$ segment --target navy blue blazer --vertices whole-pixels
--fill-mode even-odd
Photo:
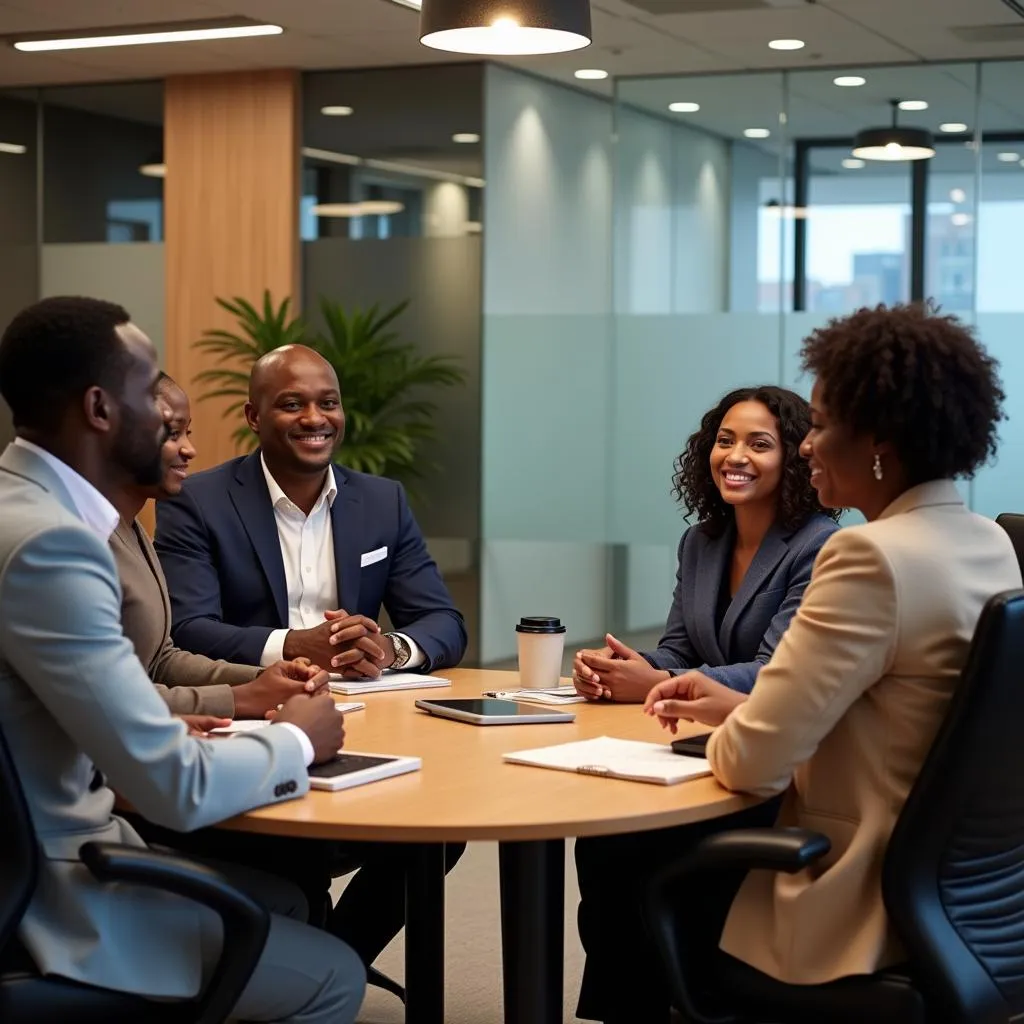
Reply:
[[[271,631],[288,626],[287,585],[274,512],[258,451],[192,476],[176,499],[158,502],[155,545],[168,584],[172,613],[172,637],[178,647],[216,659],[257,666]],[[463,618],[454,605],[408,505],[403,487],[394,481],[333,466],[338,491],[331,512],[339,607],[377,620],[382,604],[395,627],[416,641],[428,662],[423,672],[456,665],[464,655],[467,639]],[[361,555],[387,547],[387,558],[361,568]]]
[[[759,669],[767,663],[799,606],[819,550],[838,527],[827,516],[817,513],[791,534],[775,525],[765,536],[718,629],[715,624],[721,586],[727,586],[727,568],[735,543],[734,525],[717,538],[710,537],[697,525],[687,530],[680,541],[676,587],[665,631],[655,652],[641,652],[652,666],[678,674],[694,668],[737,691],[751,692]]]

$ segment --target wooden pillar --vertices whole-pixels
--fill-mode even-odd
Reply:
[[[165,137],[166,369],[192,397],[193,436],[198,452],[196,468],[207,468],[239,454],[230,437],[239,415],[225,419],[226,400],[197,401],[199,388],[192,383],[196,373],[215,364],[213,359],[192,346],[210,328],[234,328],[233,318],[216,304],[215,298],[240,296],[259,306],[266,288],[277,303],[289,295],[297,307],[299,296],[299,202],[300,74],[292,70],[265,71],[172,77],[165,82]]]
[[[165,83],[164,157],[167,170],[165,181],[165,369],[192,397],[193,439],[198,451],[194,469],[210,468],[240,453],[230,435],[241,422],[240,413],[225,415],[229,400],[198,401],[200,387],[192,382],[199,371],[216,366],[216,360],[192,346],[210,328],[234,329],[233,318],[216,304],[216,298],[242,297],[259,306],[265,289],[269,289],[276,303],[290,295],[296,312],[299,304],[300,74],[292,70],[263,71],[169,77]],[[152,534],[155,517],[150,502],[140,518]]]

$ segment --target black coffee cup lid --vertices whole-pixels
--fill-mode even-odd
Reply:
[[[566,632],[566,627],[562,625],[559,618],[544,616],[521,617],[519,624],[516,627],[516,631],[522,633],[549,634],[558,634]]]

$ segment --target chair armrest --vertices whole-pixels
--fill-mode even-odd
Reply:
[[[684,857],[666,869],[662,874],[667,882],[691,873],[732,868],[759,869],[796,873],[826,854],[830,849],[830,840],[822,834],[798,828],[749,828],[723,832],[707,836]]]
[[[690,966],[682,954],[673,892],[690,877],[713,871],[742,871],[758,869],[794,873],[808,866],[830,850],[830,840],[822,834],[795,828],[753,828],[727,831],[706,836],[682,857],[655,876],[647,890],[644,909],[651,935],[663,962],[676,1004],[694,1024],[735,1024],[736,1016],[702,1012],[695,1003],[685,969]],[[693,885],[699,885],[699,878],[693,878]]]
[[[212,868],[190,860],[140,847],[106,843],[86,843],[80,850],[81,860],[99,881],[143,885],[167,891],[202,904],[217,913],[223,924],[223,942],[220,956],[204,989],[195,1000],[196,1009],[195,1024],[220,1024],[228,1018],[249,980],[263,951],[270,925],[269,913],[262,905],[231,885],[227,878]]]

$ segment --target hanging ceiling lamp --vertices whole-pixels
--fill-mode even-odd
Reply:
[[[589,0],[422,0],[420,41],[431,48],[460,53],[509,56],[567,52],[585,47],[591,43],[591,20]]]
[[[852,151],[852,156],[866,160],[896,162],[929,159],[935,155],[934,141],[930,132],[924,129],[909,127],[902,127],[897,124],[900,100],[891,100],[894,121],[890,127],[865,129],[857,134]]]

